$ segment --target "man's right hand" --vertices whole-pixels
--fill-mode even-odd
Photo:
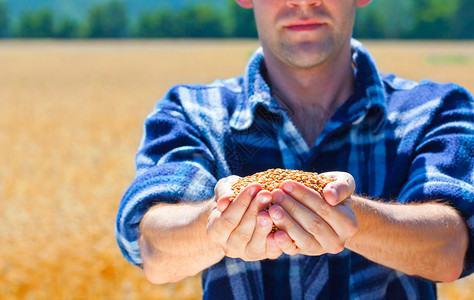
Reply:
[[[273,223],[268,213],[264,209],[269,207],[272,197],[270,192],[262,189],[260,185],[256,183],[249,185],[238,194],[233,201],[228,200],[234,195],[231,186],[240,178],[237,176],[230,176],[219,181],[215,188],[215,204],[208,219],[207,230],[207,234],[210,240],[221,245],[226,256],[234,258],[240,258],[245,261],[254,261],[266,259],[277,259],[282,253],[282,251],[275,241],[273,233],[271,233]]]

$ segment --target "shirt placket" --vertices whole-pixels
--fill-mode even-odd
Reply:
[[[286,169],[295,169],[302,170],[304,166],[304,162],[308,159],[310,153],[310,149],[306,142],[286,113],[283,113],[283,120],[280,126],[277,131],[278,144],[282,155],[283,164]]]

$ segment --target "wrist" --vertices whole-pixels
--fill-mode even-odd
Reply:
[[[381,218],[379,205],[383,205],[376,201],[367,199],[360,196],[355,195],[351,197],[351,207],[354,211],[359,226],[358,230],[356,234],[346,240],[345,247],[350,250],[355,252],[359,252],[358,249],[361,244],[363,245],[366,241],[364,243],[364,236],[367,236],[368,232],[369,232],[375,228],[370,226],[377,223],[377,219]]]

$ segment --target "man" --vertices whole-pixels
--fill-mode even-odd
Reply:
[[[244,76],[204,86],[179,86],[172,89],[145,122],[145,134],[136,158],[138,175],[122,200],[117,221],[117,239],[127,260],[143,267],[146,277],[153,283],[175,282],[202,271],[205,299],[384,299],[424,299],[437,297],[434,282],[449,282],[473,272],[474,186],[474,105],[471,96],[461,87],[428,82],[416,83],[377,73],[374,63],[364,47],[351,38],[356,6],[366,6],[371,0],[236,0],[244,8],[253,8],[262,48],[252,56]],[[293,181],[284,182],[277,191],[264,191],[256,182],[246,188],[231,202],[231,186],[239,177],[277,167],[322,172],[337,180],[324,187],[323,196]],[[272,223],[280,229],[272,234]]]

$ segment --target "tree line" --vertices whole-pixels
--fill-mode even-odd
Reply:
[[[374,1],[368,6],[360,9],[358,13],[355,29],[355,33],[361,37],[380,38],[422,38],[463,39],[474,39],[474,1],[470,0],[399,0],[397,1]]]
[[[0,0],[0,37],[27,38],[133,38],[217,38],[229,37],[250,38],[257,37],[253,12],[242,8],[233,0],[227,0],[227,7],[225,11],[217,10],[208,4],[202,3],[180,10],[161,8],[143,14],[134,22],[130,21],[125,4],[119,0],[112,0],[106,3],[96,5],[89,10],[84,20],[79,21],[72,18],[55,16],[51,10],[46,8],[24,13],[15,24],[10,20],[8,7],[4,1]],[[474,3],[470,0],[400,0],[398,1],[375,1],[368,6],[358,10],[354,35],[358,38],[474,38]]]
[[[243,9],[233,0],[228,0],[227,11],[218,11],[208,4],[199,4],[180,10],[175,10],[163,7],[143,14],[133,24],[129,19],[124,1],[112,0],[103,4],[96,5],[89,10],[84,20],[78,21],[72,18],[55,16],[51,10],[46,8],[24,13],[15,24],[10,20],[8,7],[4,1],[0,0],[0,37],[25,38],[61,38],[65,39],[78,38],[173,38],[181,37],[186,38],[211,38],[234,37],[252,38],[257,36],[252,10]]]

